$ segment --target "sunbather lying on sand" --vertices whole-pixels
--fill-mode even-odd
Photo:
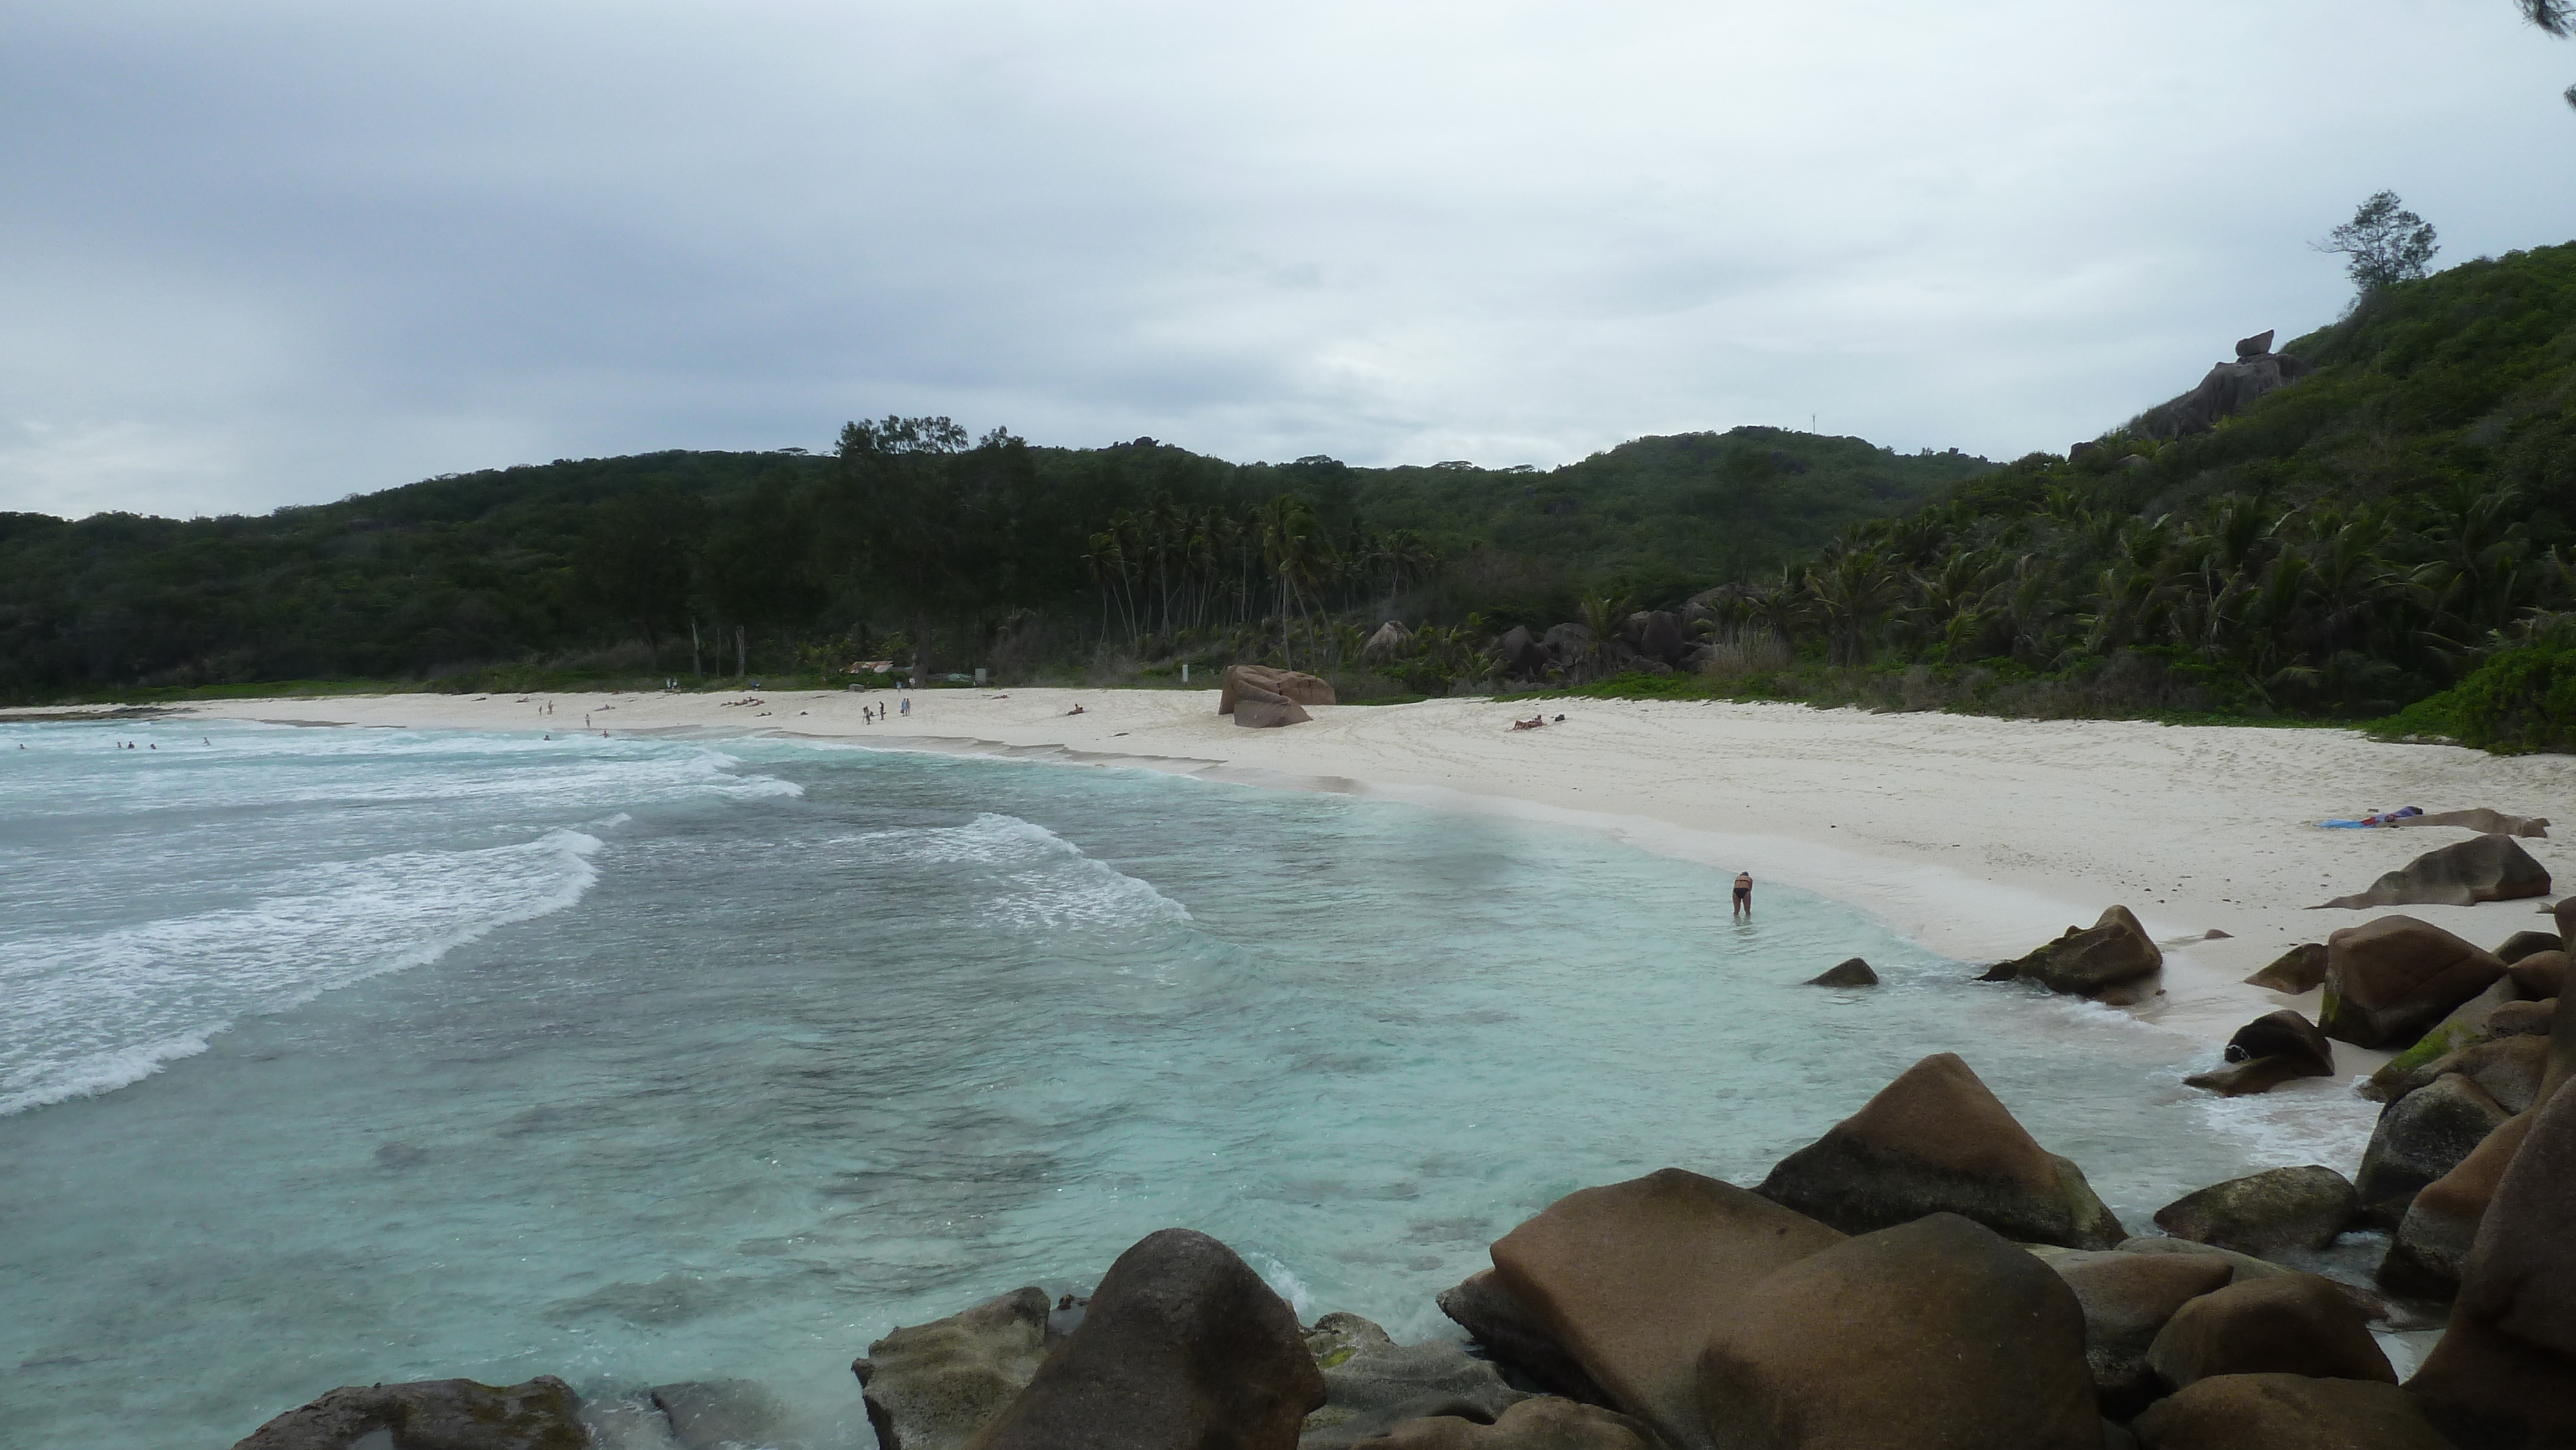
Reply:
[[[1514,719],[1512,727],[1515,731],[1539,728],[1547,723],[1543,713],[1534,716],[1527,720]]]

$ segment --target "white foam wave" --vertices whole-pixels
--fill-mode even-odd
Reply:
[[[1272,1290],[1288,1303],[1300,1321],[1304,1322],[1316,1306],[1312,1289],[1280,1259],[1268,1253],[1254,1251],[1244,1256],[1247,1265],[1254,1268]]]
[[[1146,921],[1190,921],[1188,910],[1150,885],[1084,853],[1079,846],[1037,823],[1006,814],[982,813],[964,825],[866,833],[851,840],[873,851],[931,864],[999,867],[999,889],[983,906],[986,917],[1008,927],[1042,930],[1112,927]]]
[[[2381,1104],[2360,1097],[2353,1087],[2360,1079],[2313,1078],[2292,1080],[2262,1094],[2223,1098],[2194,1093],[2202,1117],[2216,1130],[2244,1144],[2251,1159],[2275,1166],[2321,1164],[2353,1177],[2381,1111]]]
[[[874,832],[856,838],[859,842],[886,849],[890,853],[925,862],[997,864],[1054,857],[1080,857],[1080,848],[1043,826],[1016,816],[984,812],[962,826]]]
[[[278,878],[251,905],[154,920],[99,933],[37,935],[0,940],[0,995],[13,1005],[0,1027],[0,1115],[123,1087],[150,1075],[168,1062],[206,1050],[207,1040],[244,1015],[290,1009],[327,990],[429,962],[494,930],[569,907],[595,884],[598,837],[557,829],[523,844],[457,852],[405,852],[309,868]]]

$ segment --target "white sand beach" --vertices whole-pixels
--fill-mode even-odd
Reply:
[[[1938,951],[1977,962],[2015,955],[2116,903],[2129,905],[2168,951],[2163,994],[2137,1015],[2218,1042],[2253,1016],[2286,1003],[2315,1014],[2315,993],[2291,999],[2240,982],[2283,950],[2379,912],[2310,909],[2465,833],[2449,829],[2323,830],[2316,821],[2415,804],[2429,810],[2484,806],[2576,824],[2576,758],[2500,758],[2453,747],[2382,744],[2343,730],[2186,727],[2103,721],[2037,722],[1711,702],[1550,700],[1545,729],[1511,730],[1535,705],[1466,700],[1318,708],[1312,723],[1260,731],[1217,715],[1215,690],[1015,690],[918,692],[909,717],[863,724],[862,708],[899,698],[888,692],[720,694],[404,695],[232,701],[184,707],[205,717],[356,726],[525,730],[647,732],[777,733],[884,748],[959,750],[1164,769],[1280,787],[1341,791],[1565,822],[1712,868],[1710,910],[1725,911],[1725,880],[1738,870],[1849,902]],[[2487,946],[2543,921],[2531,901],[2403,909]],[[2524,843],[2555,875],[2572,863],[2555,839]],[[2343,1067],[2365,1072],[2381,1055],[2340,1046]]]

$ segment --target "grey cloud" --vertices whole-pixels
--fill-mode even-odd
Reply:
[[[2007,456],[2088,435],[2187,383],[2237,333],[2329,321],[2344,295],[2333,265],[2301,245],[2384,185],[2442,225],[2450,259],[2576,232],[2576,198],[2528,178],[2528,137],[2570,125],[2554,96],[2566,58],[2493,5],[2059,6],[1360,5],[1006,4],[227,6],[27,0],[0,68],[0,507],[211,512],[338,496],[448,470],[672,446],[821,446],[846,416],[928,410],[1072,444],[1151,434],[1230,456],[1557,463],[1641,432],[1771,422]]]

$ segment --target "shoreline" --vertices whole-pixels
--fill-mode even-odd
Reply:
[[[1038,689],[914,692],[912,716],[863,724],[861,708],[904,698],[894,691],[450,696],[422,694],[231,700],[169,707],[174,715],[283,724],[569,732],[587,715],[610,735],[768,736],[849,745],[1161,770],[1263,787],[1353,794],[1587,829],[1728,875],[1739,869],[1846,903],[1934,950],[1971,963],[2018,955],[2116,904],[2129,905],[2166,953],[2162,994],[2126,1013],[2218,1046],[2244,1021],[2286,1005],[2315,1016],[2318,993],[2280,995],[2240,981],[2290,947],[2396,909],[2310,910],[2465,834],[2449,830],[2327,831],[2314,822],[2412,803],[2433,811],[2481,805],[2576,824],[2576,757],[2494,757],[2456,747],[2375,743],[2349,731],[1876,714],[1784,704],[1566,699],[1547,704],[1565,723],[1513,733],[1513,706],[1475,698],[1315,709],[1313,723],[1272,730],[1243,729],[1215,713],[1217,691]],[[2401,909],[2489,947],[2532,923],[2531,901]],[[2336,1043],[2338,1073],[2367,1073],[2387,1055]],[[2560,867],[2557,840],[2523,842],[2545,866]]]

